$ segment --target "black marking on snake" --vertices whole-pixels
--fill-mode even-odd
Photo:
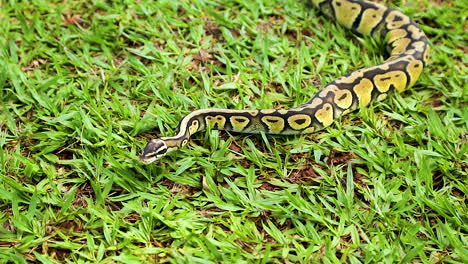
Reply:
[[[275,119],[271,119],[267,118],[265,120],[271,123],[276,123],[280,120]]]
[[[403,21],[403,18],[401,16],[397,15],[398,16],[395,16],[393,21],[391,22],[396,22]]]
[[[306,119],[298,119],[294,121],[296,124],[301,125],[305,123],[306,121]]]
[[[348,94],[344,94],[339,98],[338,99],[339,101],[343,100],[347,98]]]

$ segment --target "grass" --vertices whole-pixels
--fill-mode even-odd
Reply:
[[[401,8],[419,23],[432,41],[432,61],[415,87],[409,91],[345,116],[326,130],[307,136],[274,136],[233,134],[217,131],[203,132],[195,135],[187,147],[150,166],[139,164],[137,157],[149,138],[173,134],[179,119],[194,109],[209,107],[246,108],[288,108],[305,102],[320,87],[351,70],[381,62],[385,58],[384,48],[369,38],[355,35],[331,22],[302,1],[237,1],[205,0],[116,2],[108,1],[0,1],[0,206],[0,263],[312,263],[467,263],[467,179],[468,99],[466,1],[395,1],[387,4]]]

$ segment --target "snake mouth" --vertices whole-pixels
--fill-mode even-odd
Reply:
[[[141,163],[142,162],[144,164],[150,164],[157,160],[157,158],[155,157],[148,157],[140,156],[139,158]]]
[[[155,157],[145,158],[141,158],[140,156],[140,162],[146,165],[148,165],[158,160],[161,157]]]

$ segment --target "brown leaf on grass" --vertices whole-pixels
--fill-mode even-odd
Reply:
[[[26,73],[34,72],[33,71],[33,70],[41,65],[48,63],[49,62],[45,59],[39,58],[40,59],[36,59],[32,61],[31,62],[31,63],[25,67],[23,67],[23,71]]]
[[[218,39],[222,36],[222,33],[217,23],[207,18],[203,20],[205,20],[205,26],[204,28],[207,34],[210,35],[214,36],[217,40]]]
[[[355,154],[351,153],[344,153],[330,152],[329,156],[329,160],[327,162],[328,164],[337,165],[343,165],[348,163],[351,159],[355,159],[358,158]]]
[[[316,173],[311,167],[306,168],[293,171],[291,175],[287,178],[291,183],[300,184],[298,183],[310,182],[321,178],[321,176]]]
[[[62,16],[62,20],[65,25],[76,25],[81,24],[83,23],[82,16],[81,14],[73,14],[69,11],[66,11]]]
[[[236,143],[231,143],[229,147],[230,149],[231,150],[238,153],[243,153],[240,147],[235,144]]]
[[[193,60],[198,62],[204,64],[208,63],[213,57],[212,55],[205,50],[202,49],[198,51],[199,52],[193,55]]]
[[[267,182],[265,182],[258,188],[262,190],[273,191],[281,190],[283,188],[274,185]]]

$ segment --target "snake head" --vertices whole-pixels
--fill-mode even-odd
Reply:
[[[148,142],[148,143],[144,149],[142,155],[139,156],[141,162],[145,164],[149,164],[153,162],[166,155],[168,151],[168,149],[167,145],[163,140],[159,139],[153,139]]]

